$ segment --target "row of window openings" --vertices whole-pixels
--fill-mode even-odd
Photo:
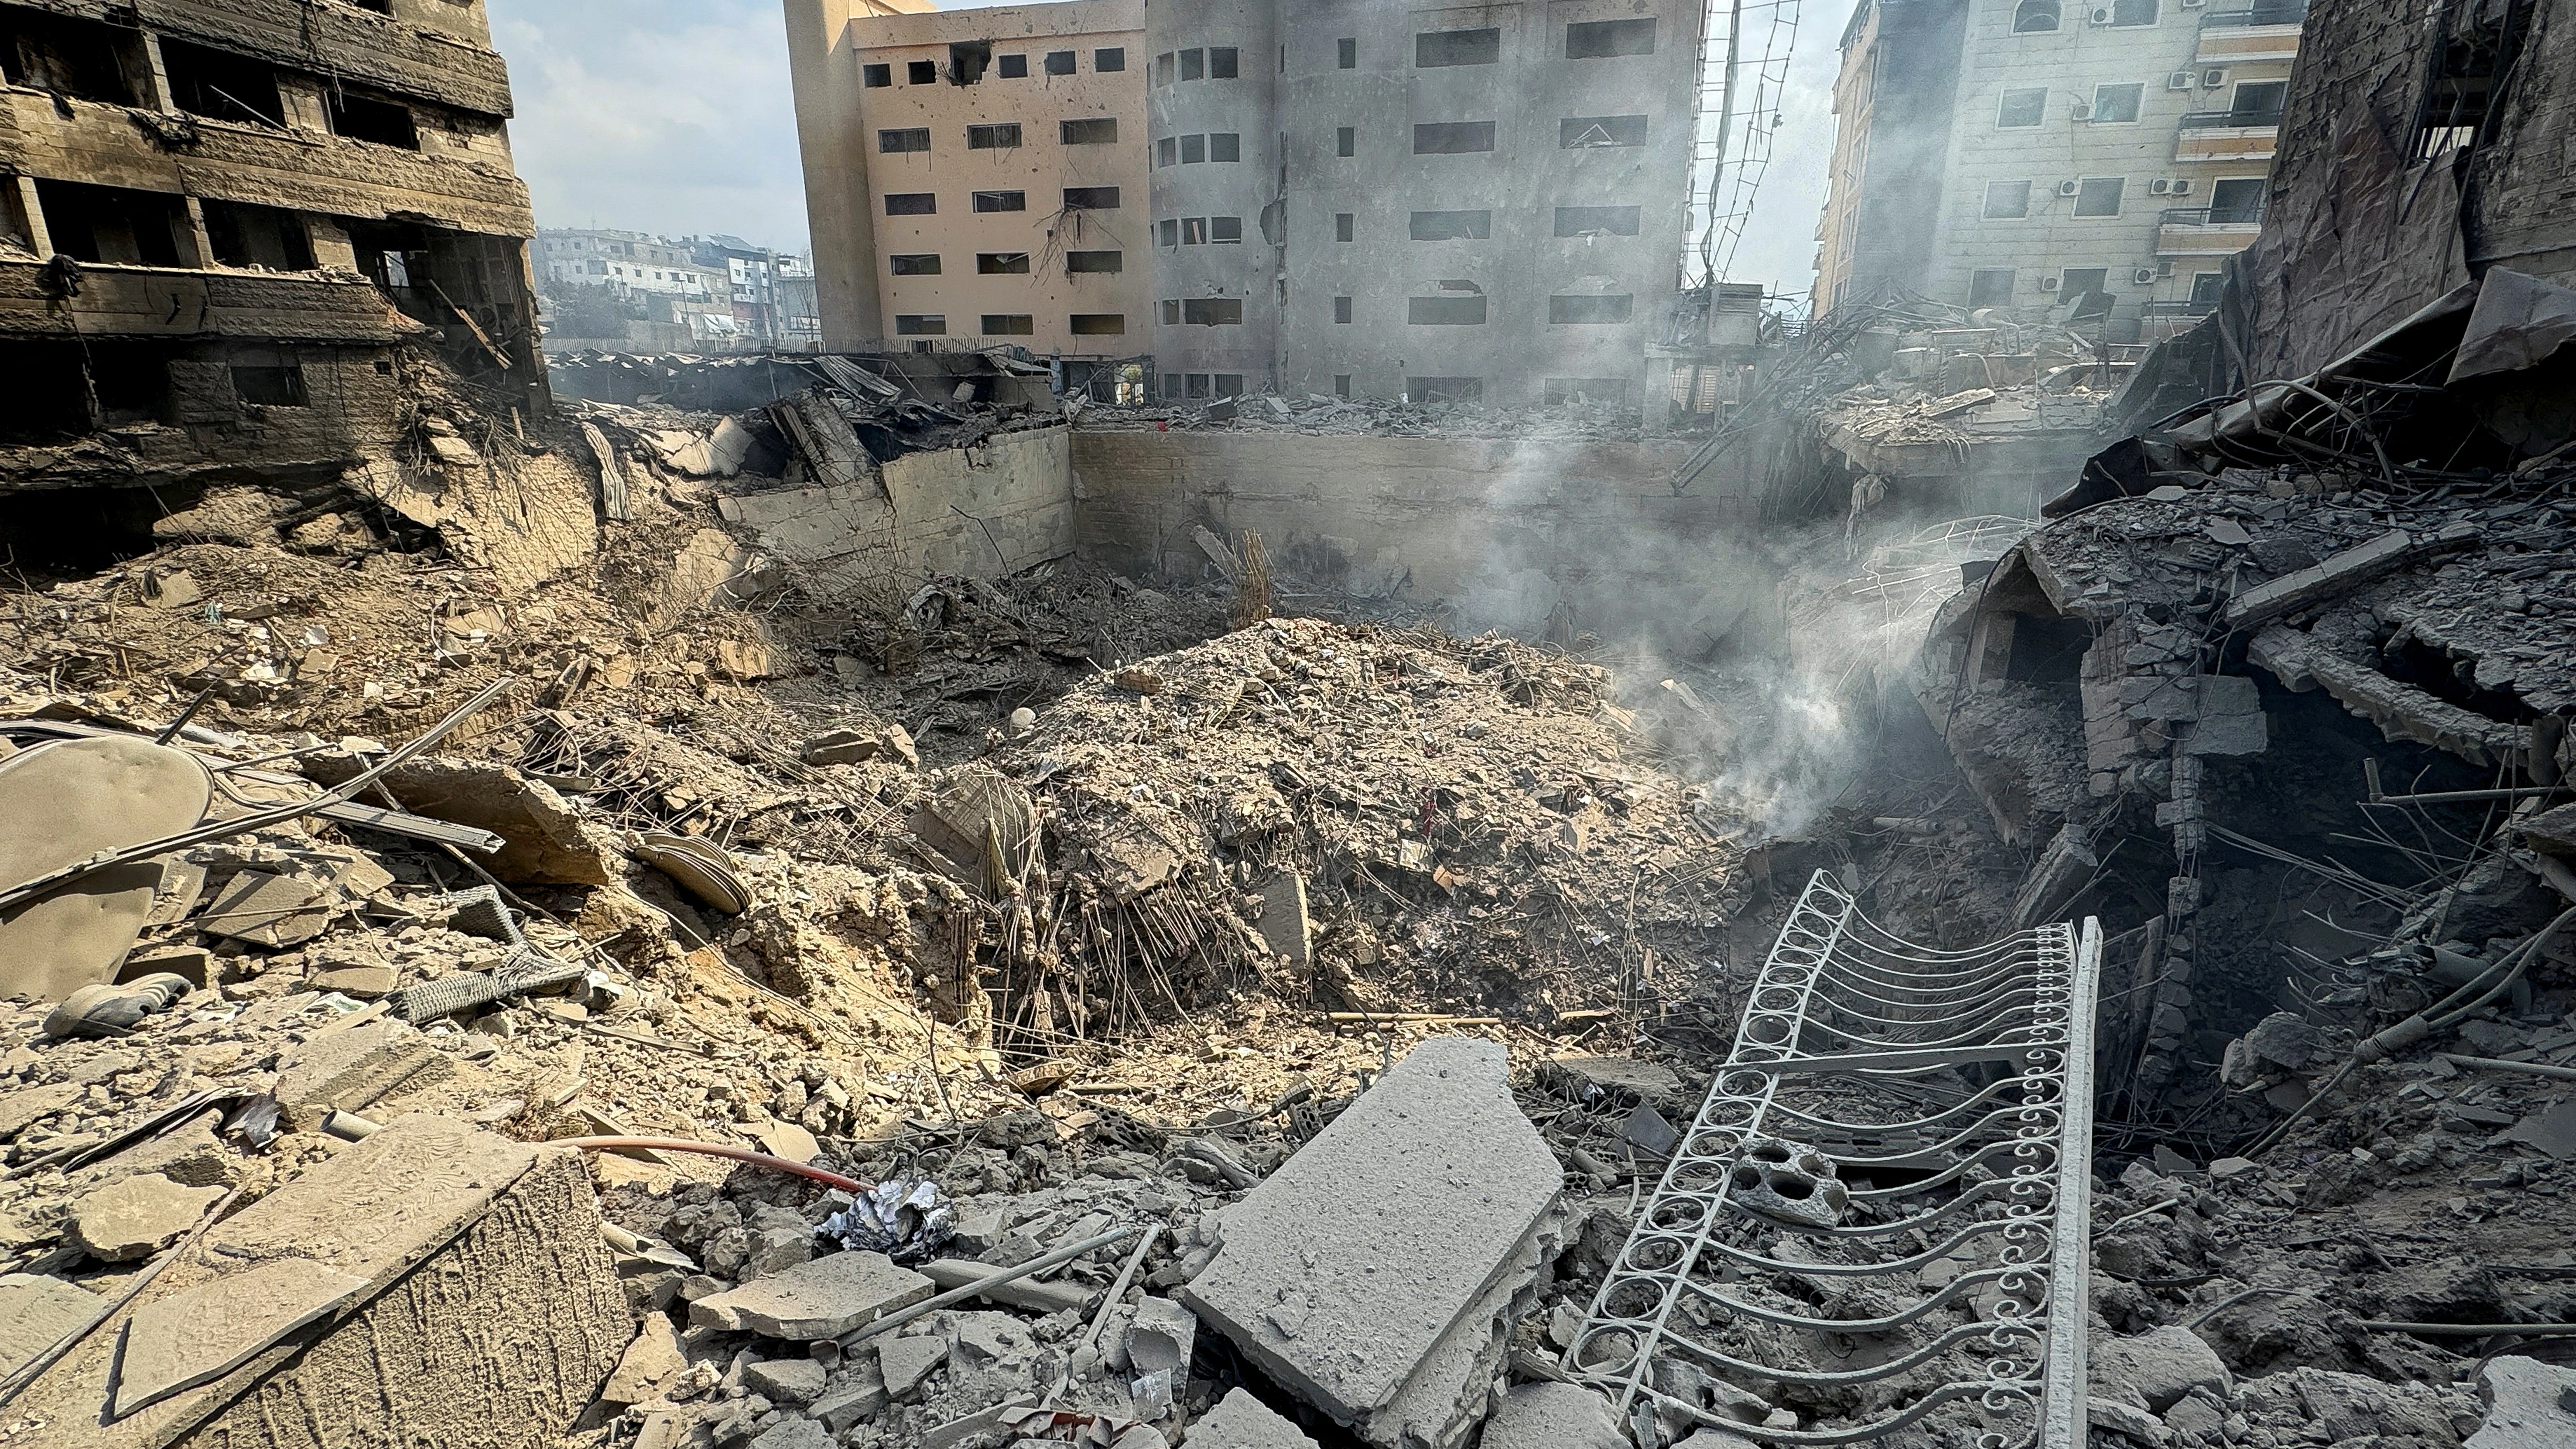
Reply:
[[[2064,268],[2053,277],[2041,278],[2042,291],[2054,291],[2056,303],[2069,305],[2089,296],[2109,297],[2110,268]],[[1967,306],[1971,309],[2006,306],[2013,302],[2018,273],[2010,268],[1980,269],[1971,272]],[[2216,306],[2225,274],[2214,271],[2195,273],[2188,305],[2204,309]],[[2152,269],[2140,268],[2138,274],[2143,279]]]
[[[1239,52],[1237,47],[1206,47],[1161,53],[1154,58],[1152,75],[1155,86],[1171,85],[1177,81],[1195,81],[1203,79],[1235,79],[1239,77]]]
[[[1002,79],[1025,79],[1030,73],[1027,53],[1008,53],[992,57],[989,41],[952,44],[947,77],[954,84],[969,85],[979,82],[988,63]],[[908,85],[936,85],[942,80],[942,67],[936,60],[921,59],[905,62]],[[1077,52],[1070,50],[1044,52],[1042,65],[1047,76],[1071,76],[1077,73]],[[1094,49],[1094,71],[1100,73],[1124,72],[1125,52],[1123,46]],[[870,89],[894,85],[892,63],[867,63],[862,65],[862,84]]]
[[[1480,293],[1407,298],[1406,322],[1418,326],[1484,326],[1489,320],[1489,297]],[[1628,323],[1634,314],[1632,294],[1550,296],[1549,325],[1611,325]],[[1211,297],[1161,300],[1158,308],[1162,324],[1168,326],[1196,325],[1219,326],[1243,324],[1243,300],[1236,298]],[[1335,324],[1349,324],[1355,321],[1355,298],[1344,296],[1332,298]],[[1461,290],[1473,284],[1456,283]]]
[[[1158,167],[1209,162],[1239,162],[1241,158],[1241,137],[1239,133],[1208,133],[1162,137],[1155,142],[1155,163]]]
[[[141,105],[145,99],[135,78],[144,69],[141,57],[128,52],[132,34],[86,20],[37,14],[11,20],[10,33],[0,39],[0,73],[11,85],[56,92],[69,98],[125,106]],[[287,111],[278,68],[249,57],[164,37],[157,43],[170,102],[179,111],[202,118],[286,130]],[[424,114],[458,135],[498,126],[497,120],[428,107],[342,85],[336,79],[322,82],[330,131],[340,138],[421,151],[420,123]]]
[[[2240,82],[2234,89],[2225,124],[2255,127],[2279,124],[2285,104],[2287,81]],[[2094,124],[2134,123],[2140,120],[2145,87],[2142,83],[2097,84],[2089,108],[2078,102],[2079,118]],[[2006,129],[2033,128],[2045,125],[2049,89],[2045,87],[2013,87],[2001,91],[1996,125]]]
[[[1125,335],[1125,314],[1077,314],[1068,315],[1068,331],[1074,336],[1110,336]],[[1034,314],[980,314],[978,336],[1029,336],[1035,333]],[[897,336],[931,337],[948,335],[947,317],[943,314],[898,314],[895,319]]]
[[[1554,236],[1561,238],[1588,238],[1602,235],[1639,236],[1643,214],[1638,206],[1553,207]],[[1489,210],[1460,210],[1456,211],[1413,211],[1408,216],[1408,239],[1416,241],[1490,239],[1493,213]],[[1356,240],[1356,214],[1335,213],[1335,239],[1343,243]]]
[[[1654,54],[1656,46],[1656,19],[1648,18],[1570,23],[1566,26],[1564,53],[1568,59],[1595,59]],[[1501,61],[1502,35],[1499,27],[1416,33],[1414,67],[1433,68],[1495,64]],[[1358,45],[1356,36],[1337,39],[1336,68],[1348,70],[1358,67]]]
[[[1066,146],[1113,144],[1119,139],[1116,118],[1092,118],[1059,122],[1059,143]],[[1024,143],[1021,123],[972,124],[965,129],[968,150],[1019,149]],[[879,149],[881,154],[929,153],[932,149],[930,128],[879,129]]]
[[[2205,221],[2215,224],[2260,222],[2267,187],[2263,178],[2240,178],[2215,181]],[[2122,215],[2126,178],[2093,178],[2060,183],[2057,194],[2074,199],[2073,216],[2107,218]],[[2025,180],[1987,182],[1983,197],[1982,216],[1986,219],[2018,219],[2030,216],[2032,182]]]
[[[1070,274],[1114,274],[1123,272],[1123,250],[1073,250],[1064,253],[1066,272]],[[975,253],[975,271],[981,275],[1025,275],[1032,271],[1031,254],[1025,252]],[[937,276],[943,274],[942,255],[933,254],[888,254],[890,273],[895,276]]]
[[[1636,147],[1647,145],[1650,119],[1644,115],[1569,117],[1560,120],[1559,149],[1590,149]],[[1418,155],[1490,153],[1496,149],[1496,122],[1417,123],[1413,128],[1412,153]],[[1336,155],[1345,158],[1356,156],[1356,127],[1339,127],[1336,134]]]
[[[1064,187],[1061,192],[1062,206],[1068,209],[1100,210],[1119,209],[1121,205],[1120,187]],[[1027,193],[1021,190],[978,190],[969,193],[970,210],[981,213],[1024,212],[1027,208]],[[937,215],[937,193],[887,193],[884,198],[886,215]]]

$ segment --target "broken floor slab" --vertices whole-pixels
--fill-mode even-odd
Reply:
[[[882,1254],[847,1250],[795,1265],[690,1305],[691,1324],[729,1332],[750,1331],[772,1338],[801,1341],[837,1338],[892,1312],[930,1297],[939,1290],[931,1278],[896,1265]]]
[[[2489,1361],[2480,1370],[2480,1394],[2488,1409],[2485,1423],[2465,1441],[2464,1449],[2560,1449],[2576,1442],[2576,1369],[2543,1363],[2522,1355],[2503,1355]]]
[[[1492,1042],[1438,1037],[1422,1044],[1260,1186],[1224,1213],[1220,1251],[1183,1293],[1184,1300],[1275,1380],[1376,1444],[1454,1444],[1482,1413],[1485,1381],[1467,1384],[1485,1362],[1493,1315],[1536,1270],[1530,1249],[1557,1200],[1562,1168],[1509,1096],[1504,1048]]]
[[[605,1243],[589,1178],[577,1153],[515,1144],[456,1119],[419,1114],[397,1118],[213,1229],[202,1251],[172,1263],[120,1319],[111,1320],[27,1388],[12,1416],[45,1420],[49,1445],[65,1449],[126,1449],[179,1444],[221,1444],[236,1449],[352,1449],[389,1443],[537,1449],[556,1443],[627,1349],[634,1323]],[[105,1423],[120,1356],[137,1344],[136,1385],[162,1389],[212,1372],[214,1377]],[[214,1285],[285,1262],[306,1265],[311,1293],[227,1292]]]

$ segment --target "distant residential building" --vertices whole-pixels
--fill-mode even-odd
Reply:
[[[1144,0],[1084,0],[1011,8],[899,14],[855,0],[788,0],[789,40],[815,257],[813,269],[823,343],[836,350],[1017,346],[1046,357],[1131,358],[1151,347],[1146,92],[1142,77]]]
[[[1819,240],[1817,310],[1905,288],[1951,304],[2101,322],[2111,340],[2153,340],[2214,306],[2223,263],[2259,234],[2289,75],[2306,17],[2302,0],[1862,0],[1844,34],[1835,103],[1839,124]]]
[[[1701,68],[1702,6],[1695,0],[1550,0],[1440,10],[1277,0],[1213,0],[1148,9],[1157,357],[1163,395],[1180,399],[1256,386],[1341,395],[1445,397],[1521,407],[1584,397],[1640,403],[1646,359],[1677,293],[1688,210],[1693,126]]]
[[[724,269],[700,265],[693,242],[624,231],[539,229],[536,245],[536,267],[541,284],[606,285],[623,300],[647,296],[731,302],[730,281]]]

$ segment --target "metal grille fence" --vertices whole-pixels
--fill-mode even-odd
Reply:
[[[1992,1448],[2083,1449],[2093,1014],[2102,945],[2098,923],[2044,925],[1965,952],[1911,944],[1867,920],[1839,880],[1820,870],[1810,881],[1754,983],[1731,1052],[1566,1352],[1567,1371],[1608,1394],[1639,1444],[1659,1449],[1706,1425],[1778,1446],[1865,1443],[1920,1420]]]

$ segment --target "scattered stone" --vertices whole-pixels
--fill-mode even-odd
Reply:
[[[1126,1336],[1126,1354],[1133,1371],[1140,1374],[1162,1371],[1186,1371],[1192,1356],[1198,1319],[1184,1307],[1168,1298],[1147,1296],[1137,1306]]]
[[[617,1408],[668,1396],[669,1389],[690,1366],[678,1335],[666,1314],[647,1314],[634,1342],[629,1346],[599,1396],[602,1402]]]
[[[371,1001],[391,994],[400,987],[398,970],[391,966],[343,966],[315,972],[307,978],[309,987],[319,992],[335,992],[362,1001]]]
[[[842,1387],[811,1406],[809,1416],[821,1422],[835,1435],[842,1434],[855,1425],[882,1412],[890,1398],[875,1356],[862,1354],[844,1360]]]
[[[930,1335],[898,1335],[876,1339],[877,1360],[884,1393],[896,1401],[909,1402],[917,1396],[923,1380],[947,1360],[950,1347],[944,1338]]]
[[[74,1204],[69,1238],[91,1257],[107,1262],[126,1262],[149,1256],[195,1227],[213,1203],[225,1195],[221,1187],[186,1187],[157,1174],[137,1174],[92,1192]]]
[[[413,1027],[400,1022],[380,1021],[312,1036],[285,1063],[274,1092],[288,1124],[298,1131],[318,1130],[322,1117],[331,1109],[359,1112],[379,1101],[416,1090],[454,1075],[454,1064]]]
[[[750,1440],[750,1449],[835,1449],[833,1436],[824,1426],[809,1418],[794,1416],[783,1420]]]
[[[795,1341],[839,1338],[889,1313],[932,1296],[939,1288],[930,1278],[897,1266],[882,1254],[847,1250],[795,1265],[732,1290],[691,1303],[690,1324],[730,1332],[752,1331],[765,1337]]]
[[[1581,1095],[1588,1089],[1639,1099],[1661,1110],[1672,1111],[1685,1106],[1685,1089],[1677,1073],[1662,1064],[1629,1058],[1575,1055],[1554,1058],[1543,1066],[1542,1074]]]
[[[2170,1442],[2172,1435],[2155,1417],[2130,1404],[2092,1396],[2087,1403],[2087,1418],[2091,1427],[2113,1431],[2142,1444],[2160,1446]]]

